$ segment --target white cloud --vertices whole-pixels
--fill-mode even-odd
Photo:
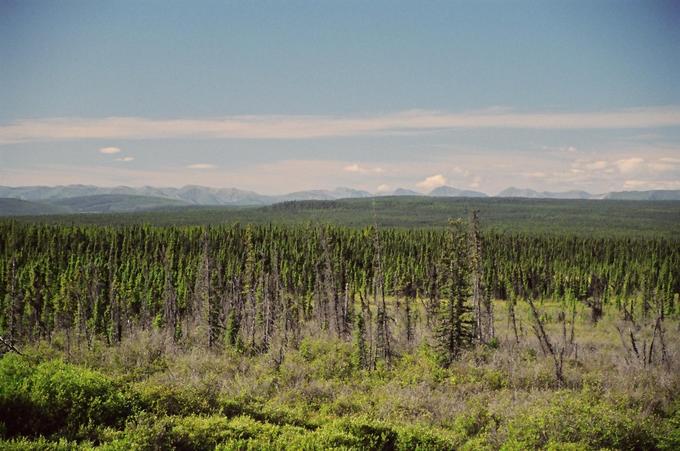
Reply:
[[[635,157],[634,158],[630,158],[618,160],[615,163],[621,172],[625,174],[630,173],[636,170],[644,163],[644,159]]]
[[[361,166],[358,164],[354,163],[343,167],[344,171],[349,172],[363,174],[368,174],[372,173],[379,174],[384,172],[383,168],[377,167],[370,168],[368,167]]]
[[[120,148],[116,147],[104,147],[99,149],[99,152],[105,154],[115,154],[120,152],[121,150]],[[1,131],[1,127],[0,129]]]
[[[680,189],[680,180],[626,180],[623,185],[624,189],[633,190],[644,190],[667,189]]]
[[[650,171],[654,173],[665,172],[680,171],[680,158],[663,157],[655,161],[652,161],[647,165]]]
[[[586,169],[591,170],[601,170],[606,168],[609,164],[607,161],[601,160],[600,160],[588,163],[585,164]]]
[[[573,146],[547,146],[545,145],[540,147],[542,150],[557,153],[574,153],[579,152],[577,148]]]
[[[392,190],[390,186],[386,184],[382,184],[377,187],[377,192],[380,193],[384,193],[389,192]]]
[[[201,163],[195,163],[187,166],[187,168],[192,169],[201,169],[199,170],[208,169],[215,169],[217,166],[213,164]]]
[[[441,174],[436,174],[426,178],[422,181],[416,184],[418,187],[429,190],[436,188],[440,186],[443,186],[447,184],[447,179]]]
[[[115,159],[116,161],[125,162],[129,162],[134,161],[134,157],[128,156],[124,156],[126,157],[117,158]]]
[[[99,119],[77,118],[54,118],[21,120],[0,126],[0,144],[43,141],[95,139],[169,139],[176,138],[213,139],[306,139],[374,134],[395,134],[453,129],[471,129],[494,128],[560,130],[652,128],[680,126],[680,106],[659,108],[640,108],[616,110],[605,112],[577,112],[567,113],[542,111],[525,113],[494,109],[456,113],[415,110],[379,115],[331,116],[236,116],[212,118],[152,119],[133,117],[112,117]]]

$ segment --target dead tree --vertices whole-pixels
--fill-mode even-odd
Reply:
[[[512,294],[507,301],[508,313],[508,326],[512,326],[512,329],[514,334],[514,338],[515,344],[519,344],[520,341],[519,338],[517,322],[515,311],[516,299]]]
[[[14,345],[11,341],[8,340],[1,336],[0,337],[0,345],[4,346],[7,350],[3,352],[0,352],[0,356],[7,352],[14,352],[19,355],[23,355]]]
[[[628,323],[626,332],[618,324],[616,327],[626,354],[625,361],[629,364],[637,362],[644,368],[650,367],[660,363],[668,370],[670,370],[670,363],[665,336],[665,331],[661,314],[656,318],[652,332],[651,341],[648,343],[646,338],[642,338],[638,335],[644,329],[631,321]],[[657,350],[657,340],[660,351]],[[658,351],[660,356],[656,357]]]
[[[531,298],[527,298],[534,322],[532,326],[540,345],[544,355],[550,355],[554,364],[555,377],[559,386],[564,384],[564,377],[563,368],[564,358],[572,354],[576,348],[574,341],[575,334],[574,330],[575,316],[576,312],[574,303],[572,306],[572,312],[570,328],[570,333],[567,335],[567,323],[565,311],[560,312],[559,317],[562,327],[562,344],[552,342],[545,330],[544,323],[539,314]]]
[[[471,269],[472,285],[472,291],[475,319],[475,339],[481,343],[487,343],[494,337],[493,306],[490,295],[484,288],[483,279],[483,269],[482,240],[478,216],[478,210],[473,210],[470,215],[469,224],[469,252]]]

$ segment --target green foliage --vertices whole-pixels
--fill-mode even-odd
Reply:
[[[132,388],[139,405],[144,411],[153,413],[157,415],[175,415],[184,416],[194,414],[204,414],[213,413],[219,410],[220,406],[217,400],[197,391],[196,389],[189,387],[178,388],[167,385],[155,384],[147,382],[136,383]]]
[[[559,443],[578,443],[592,449],[653,449],[656,443],[655,436],[656,427],[637,410],[623,405],[615,405],[607,401],[594,399],[587,396],[576,396],[568,392],[558,392],[547,406],[522,415],[511,421],[508,427],[509,433],[507,449],[528,449],[548,446],[550,440]]]
[[[25,358],[7,355],[0,359],[0,411],[5,423],[5,434],[9,436],[24,435],[49,435],[57,433],[69,438],[77,437],[82,438],[101,426],[120,426],[131,412],[133,403],[112,380],[97,372],[58,361],[48,361],[33,367]]]
[[[680,449],[680,401],[676,401],[670,410],[670,414],[663,426],[658,429],[658,447],[662,450],[675,450]]]
[[[87,443],[70,441],[62,438],[57,441],[51,441],[43,437],[32,439],[22,437],[14,439],[4,440],[0,439],[0,449],[7,451],[74,451],[88,448]]]

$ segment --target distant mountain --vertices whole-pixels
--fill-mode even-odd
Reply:
[[[680,190],[651,190],[649,191],[633,191],[611,192],[605,195],[603,199],[622,200],[646,200],[650,201],[669,200],[680,200]]]
[[[171,199],[195,205],[267,205],[288,200],[331,200],[343,198],[352,198],[371,197],[371,193],[344,187],[337,188],[333,190],[313,190],[296,192],[278,196],[262,195],[255,192],[231,188],[213,188],[195,185],[189,185],[178,188],[151,187],[147,186],[136,188],[124,186],[112,187],[100,187],[89,185],[69,185],[52,187],[42,186],[10,187],[0,186],[0,198],[15,198],[32,201],[46,201],[102,195],[121,195],[142,196]]]
[[[541,194],[546,194],[549,198],[560,199],[592,199],[598,197],[584,191],[574,190],[563,192],[545,192]]]
[[[536,198],[561,199],[590,199],[595,197],[588,192],[582,191],[551,192],[540,192],[530,189],[522,189],[514,187],[509,187],[496,195],[495,197],[505,197]]]
[[[398,196],[422,196],[425,195],[419,192],[407,189],[401,188],[397,188],[397,189],[390,193],[389,193],[385,195]]]
[[[295,192],[278,196],[268,196],[269,203],[273,203],[285,201],[300,200],[333,200],[345,198],[364,198],[374,196],[369,192],[343,187],[332,190],[312,190]]]
[[[480,192],[468,190],[461,190],[453,187],[447,186],[441,186],[434,189],[429,193],[429,196],[438,197],[488,197],[487,194]]]
[[[99,194],[90,196],[71,197],[63,199],[55,199],[38,202],[12,198],[0,198],[0,216],[48,215],[53,214],[94,213],[115,213],[145,211],[173,207],[179,207],[191,205],[189,203],[177,200],[158,197],[129,195],[123,194]]]
[[[187,206],[189,203],[183,201],[158,197],[118,194],[103,194],[90,196],[74,197],[52,201],[49,206],[60,207],[73,213],[84,213],[131,212],[149,210],[171,207]]]
[[[164,190],[169,197],[197,205],[265,205],[271,203],[268,196],[262,195],[252,191],[241,190],[234,188],[212,188],[194,185],[188,185],[178,189],[166,188]]]
[[[344,187],[339,187],[330,192],[338,199],[343,198],[362,198],[371,197],[374,195],[371,193],[366,191],[360,190]]]
[[[62,214],[71,212],[68,208],[50,205],[48,204],[14,198],[0,198],[0,217],[5,216],[18,216],[33,215],[56,214]]]
[[[349,198],[365,198],[377,195],[370,192],[343,187],[332,190],[311,190],[295,192],[282,195],[263,195],[255,192],[233,188],[213,188],[195,185],[188,185],[180,188],[147,186],[141,187],[120,186],[116,187],[100,187],[89,185],[68,185],[66,186],[48,186],[0,187],[0,216],[17,215],[72,213],[129,212],[163,208],[189,206],[264,206],[286,201],[309,200],[333,200]],[[511,187],[499,193],[496,197],[543,199],[608,199],[649,201],[658,200],[680,200],[680,190],[627,191],[606,193],[594,195],[584,191],[546,192]],[[445,186],[433,189],[428,195],[402,188],[383,195],[394,196],[467,197],[474,198],[488,197],[485,193]]]

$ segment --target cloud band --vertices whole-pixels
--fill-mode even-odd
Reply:
[[[206,139],[307,139],[364,135],[369,134],[386,134],[454,129],[497,128],[536,129],[639,129],[680,126],[680,107],[628,109],[604,112],[560,113],[551,112],[523,113],[495,109],[478,112],[462,113],[446,113],[426,111],[409,111],[382,115],[345,117],[331,116],[235,116],[219,118],[193,119],[154,119],[134,117],[113,117],[92,119],[80,118],[57,118],[22,120],[0,126],[0,144],[45,141],[99,139],[170,139],[183,138]]]

